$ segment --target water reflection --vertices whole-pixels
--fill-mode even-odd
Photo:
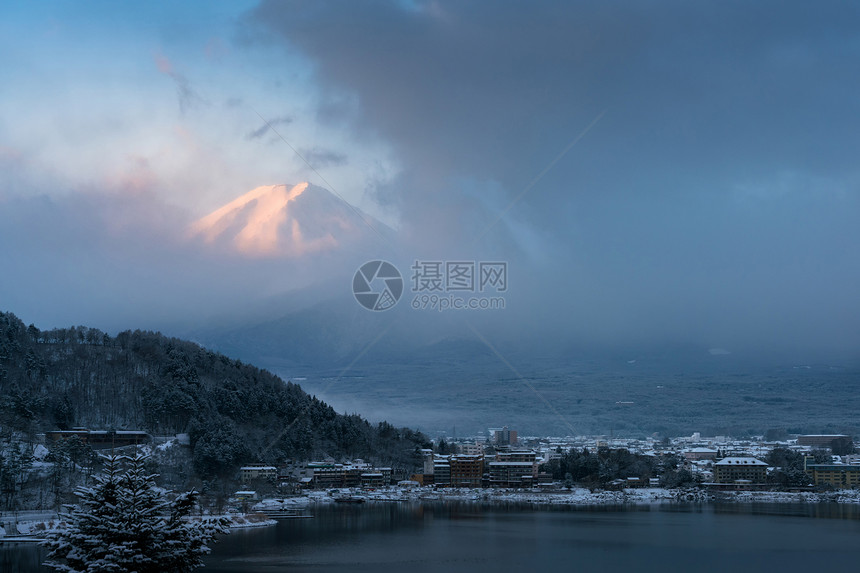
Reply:
[[[490,570],[495,572],[539,570],[553,568],[613,571],[684,569],[724,572],[726,558],[732,558],[732,573],[777,568],[789,570],[826,567],[855,567],[860,560],[860,507],[834,504],[670,504],[630,507],[533,507],[529,504],[510,504],[502,507],[464,502],[319,506],[311,508],[313,519],[286,519],[273,527],[236,531],[220,540],[203,571],[230,573],[289,571],[370,571],[405,570],[416,573],[444,570],[454,573]],[[48,571],[39,566],[45,553],[36,546],[0,545],[0,571],[14,573]]]

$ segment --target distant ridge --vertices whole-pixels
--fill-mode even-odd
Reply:
[[[194,468],[198,476],[230,475],[239,465],[254,461],[277,464],[286,459],[311,459],[320,457],[377,459],[390,466],[410,470],[421,463],[417,450],[429,443],[421,433],[406,428],[395,428],[384,422],[372,425],[357,415],[343,415],[297,386],[265,371],[186,341],[140,330],[121,332],[113,337],[99,330],[80,326],[42,331],[33,325],[27,326],[13,314],[0,312],[0,427],[7,437],[12,432],[33,440],[37,433],[80,426],[92,429],[137,429],[156,435],[189,434]]]

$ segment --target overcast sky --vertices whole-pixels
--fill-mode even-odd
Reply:
[[[234,277],[243,260],[194,250],[184,242],[187,224],[257,186],[308,180],[337,194],[398,230],[398,256],[510,260],[510,326],[611,343],[666,342],[748,351],[776,349],[857,358],[860,345],[860,169],[860,9],[852,2],[314,2],[71,3],[5,3],[0,26],[0,305],[43,327],[82,323],[110,328],[164,327],[220,313],[233,300],[277,293]]]

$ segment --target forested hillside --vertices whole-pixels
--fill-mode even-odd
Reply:
[[[426,438],[418,432],[383,423],[372,425],[357,415],[338,415],[331,407],[304,392],[298,385],[286,382],[268,372],[184,341],[152,332],[124,331],[113,337],[96,329],[78,327],[41,331],[33,325],[27,326],[11,313],[0,313],[0,429],[6,438],[13,434],[31,438],[42,431],[82,426],[92,429],[143,429],[155,435],[189,433],[195,470],[201,477],[227,474],[244,462],[277,463],[285,458],[306,459],[330,456],[336,459],[360,457],[402,467],[421,462],[417,449],[428,444]]]

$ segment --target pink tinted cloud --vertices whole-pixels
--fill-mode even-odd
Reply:
[[[0,162],[9,163],[19,163],[23,161],[23,155],[21,151],[13,147],[8,146],[0,145]]]
[[[173,76],[175,72],[174,73],[173,67],[169,59],[161,54],[154,55],[156,65],[159,71],[164,74],[168,75]]]
[[[191,83],[185,75],[176,71],[171,61],[165,56],[161,54],[155,54],[154,59],[157,69],[163,74],[167,75],[175,82],[180,110],[183,114],[190,108],[205,102],[199,95],[192,86]]]
[[[122,193],[138,193],[155,189],[158,182],[158,178],[148,158],[136,155],[129,155],[127,158],[127,163],[126,167],[115,174],[108,175],[105,179],[105,188],[117,190]]]
[[[222,39],[218,37],[212,37],[207,42],[204,48],[204,52],[207,58],[211,60],[219,60],[229,52],[228,47]]]

